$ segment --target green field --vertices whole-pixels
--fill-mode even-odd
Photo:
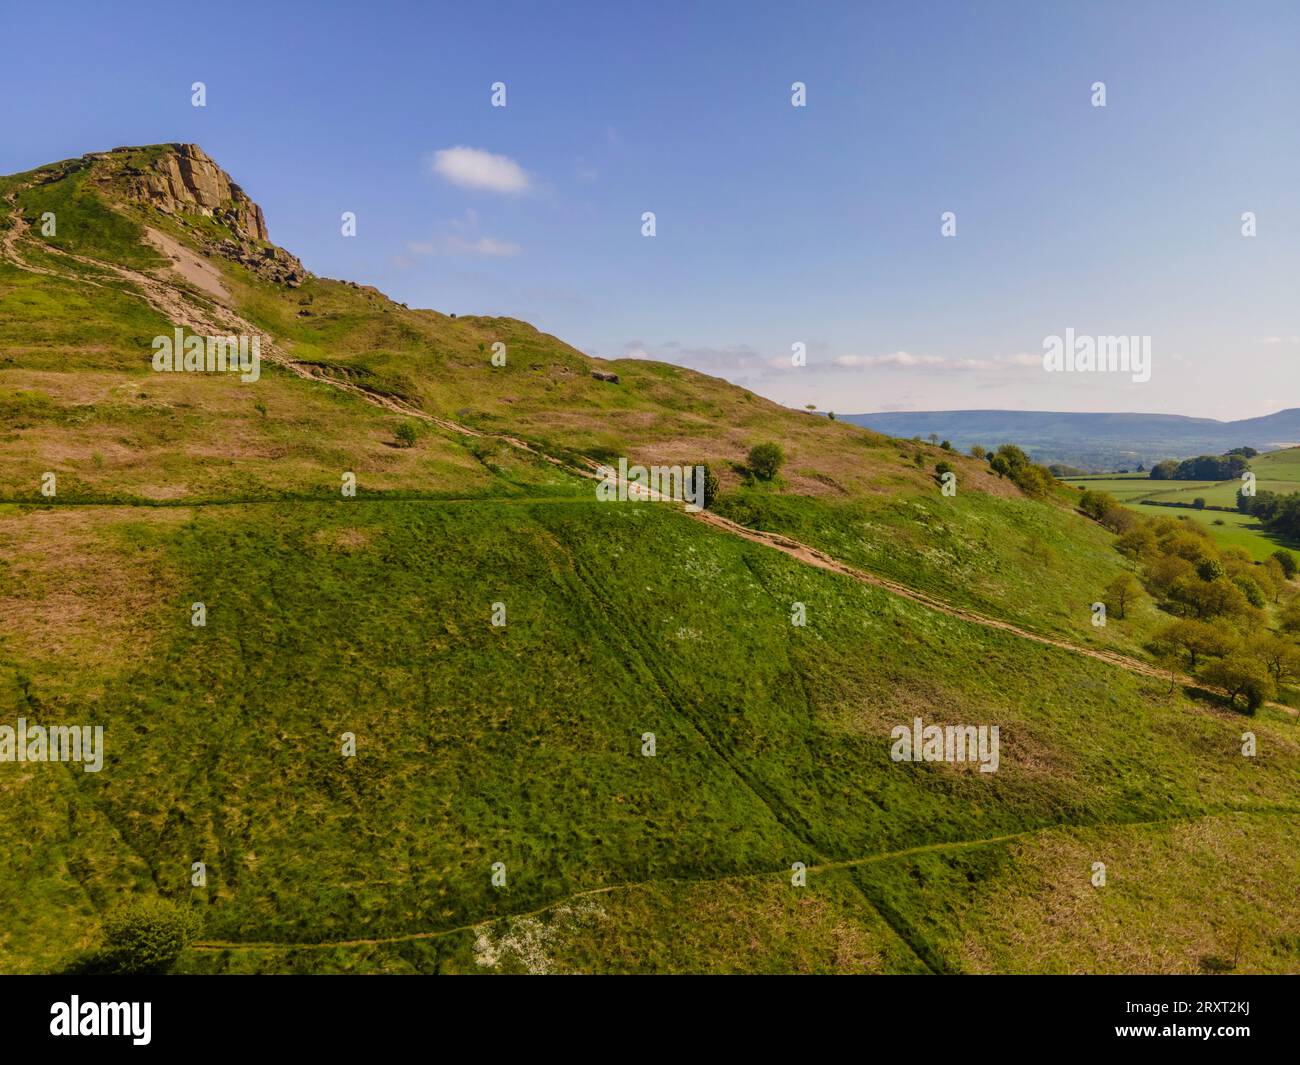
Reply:
[[[1207,526],[1221,546],[1242,548],[1255,560],[1261,561],[1280,548],[1298,550],[1300,546],[1265,531],[1255,518],[1235,512],[1237,493],[1241,486],[1241,480],[1215,482],[1195,481],[1153,480],[1145,475],[1067,478],[1065,482],[1078,489],[1108,492],[1120,502],[1146,517],[1162,515],[1186,518]],[[1255,456],[1249,466],[1256,475],[1256,489],[1284,494],[1300,492],[1300,447]],[[1190,505],[1199,497],[1208,505],[1234,508],[1233,512],[1197,510]],[[1143,506],[1143,500],[1187,505],[1177,507]]]

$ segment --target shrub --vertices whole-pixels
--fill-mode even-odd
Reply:
[[[1197,575],[1204,581],[1213,581],[1225,575],[1225,570],[1222,564],[1218,561],[1210,559],[1205,559],[1197,564],[1196,569]]]
[[[1245,575],[1237,575],[1232,578],[1232,582],[1239,588],[1252,607],[1263,608],[1266,604],[1266,598],[1260,586],[1252,577]]]
[[[1277,560],[1288,580],[1295,576],[1298,568],[1297,561],[1290,551],[1280,549],[1272,553],[1271,558]]]
[[[1110,510],[1118,505],[1114,497],[1108,493],[1090,490],[1084,491],[1080,499],[1080,508],[1086,514],[1096,520],[1101,521]]]
[[[771,481],[777,474],[785,460],[784,452],[778,444],[771,442],[765,442],[754,446],[750,450],[747,457],[748,466],[753,475],[760,480]]]
[[[98,960],[106,970],[117,973],[165,973],[173,966],[188,943],[197,935],[201,925],[201,919],[194,909],[160,898],[141,897],[128,900],[111,910],[102,920],[104,948]]]
[[[417,436],[417,432],[413,423],[409,422],[402,422],[395,429],[394,434],[399,445],[405,448],[413,447],[416,441]]]
[[[702,504],[705,510],[711,508],[717,496],[720,489],[719,479],[708,464],[701,462],[697,462],[690,465],[690,476],[694,478],[697,470],[703,470],[703,497]],[[694,497],[696,489],[693,484],[691,493]]]
[[[1047,495],[1051,487],[1052,477],[1044,467],[1028,463],[1012,469],[1011,480],[1026,494],[1033,497],[1041,497]]]

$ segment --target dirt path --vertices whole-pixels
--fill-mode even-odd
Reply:
[[[202,940],[192,943],[189,949],[200,951],[298,949],[311,950],[383,945],[433,939],[488,927],[501,920],[517,920],[539,916],[559,906],[610,893],[661,884],[707,884],[790,876],[791,868],[690,878],[665,877],[643,881],[625,882],[587,889],[558,898],[532,910],[495,916],[452,928],[380,937],[371,937],[315,942],[240,941]],[[1300,810],[1283,807],[1258,807],[1254,808],[1234,808],[1134,822],[1046,825],[1018,832],[983,838],[926,844],[852,859],[836,860],[808,865],[805,872],[814,874],[858,867],[928,853],[957,851],[1021,839],[1052,831],[1151,827],[1230,815],[1279,816],[1300,816]]]
[[[600,479],[594,459],[579,466],[542,452],[524,440],[507,434],[482,432],[448,419],[437,417],[405,402],[332,377],[318,367],[298,361],[255,326],[220,302],[203,307],[194,296],[166,278],[70,253],[46,244],[45,251],[95,269],[110,271],[139,290],[133,293],[172,323],[205,335],[256,335],[261,337],[262,358],[302,378],[327,385],[354,395],[375,406],[431,424],[447,432],[474,438],[496,440],[581,477]],[[1117,652],[1091,648],[1038,633],[943,601],[894,581],[851,567],[808,545],[774,533],[753,530],[714,513],[702,510],[689,516],[718,530],[779,551],[805,564],[831,571],[911,600],[926,607],[955,618],[1088,657],[1152,678],[1170,681],[1169,672]],[[22,270],[105,288],[103,283],[74,274],[64,274],[25,262],[16,248],[27,227],[16,204],[17,187],[4,197],[12,212],[12,224],[0,239],[0,256]],[[1226,695],[1187,676],[1177,675],[1174,682]],[[630,491],[652,501],[664,501],[661,496],[638,485],[628,485]],[[1271,702],[1268,706],[1296,716],[1297,709]]]

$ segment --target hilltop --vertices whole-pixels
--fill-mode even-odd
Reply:
[[[104,723],[105,769],[0,764],[0,946],[4,971],[57,971],[85,963],[106,913],[126,895],[160,896],[201,912],[204,932],[179,965],[189,972],[764,971],[916,972],[1205,970],[1236,950],[1246,971],[1296,969],[1294,784],[1300,764],[1294,717],[1266,706],[1248,721],[1261,755],[1240,756],[1244,717],[1204,690],[1171,682],[1142,650],[1161,618],[1149,601],[1107,627],[1093,625],[1091,604],[1134,566],[1064,487],[1027,493],[987,462],[781,407],[728,382],[664,363],[593,358],[521,321],[407,308],[367,285],[321,277],[272,240],[263,209],[196,145],[158,145],[93,153],[0,180],[0,721]],[[668,503],[599,503],[591,475],[619,457],[647,464],[708,463],[722,482],[713,511],[695,517]],[[1001,766],[891,760],[890,730],[914,721],[1000,725]],[[260,339],[261,376],[153,371],[153,340],[177,330]],[[786,463],[770,482],[746,470],[750,447],[777,442]],[[1098,892],[1088,879],[1094,860],[1110,864],[1112,887]],[[941,494],[942,470],[956,473],[956,495]]]

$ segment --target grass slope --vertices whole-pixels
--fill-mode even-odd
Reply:
[[[160,893],[202,909],[210,948],[187,953],[186,971],[934,971],[1097,966],[1117,926],[1078,922],[1038,953],[999,940],[1052,912],[1012,893],[1021,877],[1066,890],[1076,872],[1000,838],[1110,838],[1173,818],[1199,823],[1243,809],[1260,820],[1292,807],[1300,760],[1295,721],[1268,710],[1251,719],[1088,658],[968,623],[709,528],[661,505],[597,503],[590,483],[490,438],[423,425],[413,448],[394,446],[403,415],[264,363],[261,381],[151,372],[149,339],[172,326],[107,265],[167,273],[143,238],[150,227],[197,251],[227,231],[210,217],[165,215],[115,198],[121,165],[147,166],[157,148],[0,180],[29,224],[54,209],[58,241],[20,240],[21,260],[58,278],[0,263],[0,718],[103,723],[109,762],[98,776],[64,765],[0,765],[0,966],[6,971],[56,971],[93,943],[99,914],[127,893]],[[410,310],[365,287],[314,277],[290,291],[214,258],[235,311],[320,375],[484,432],[507,431],[562,457],[712,463],[723,477],[722,511],[954,603],[1077,641],[1135,648],[1155,621],[1140,608],[1122,625],[1091,629],[1089,606],[1124,565],[1104,531],[1055,501],[1031,502],[975,461],[782,408],[723,381],[660,363],[595,360],[522,322]],[[1151,895],[1192,916],[1220,897],[1191,882],[1211,859],[1247,878],[1254,866],[1286,872],[1286,847],[1266,834],[1145,868]],[[1000,726],[1002,768],[890,761],[890,729],[912,721]],[[1262,890],[1250,919],[1273,937],[1240,966],[1265,971],[1293,964],[1284,899]],[[761,440],[779,440],[789,459],[777,485],[747,489],[736,467]],[[989,876],[935,872],[933,889],[907,894],[918,868],[951,853],[988,858]],[[1188,939],[1187,951],[1210,950],[1248,919],[1226,905]],[[1122,931],[1171,957],[1148,912],[1132,909]],[[959,496],[941,498],[932,469],[942,459],[957,469]],[[806,889],[789,884],[794,861],[813,867]],[[342,472],[358,474],[358,497],[339,497]],[[59,476],[55,500],[36,494],[44,472]],[[1246,727],[1260,738],[1256,759],[1239,754]],[[186,297],[211,310],[211,299],[170,277]],[[207,885],[190,887],[192,862],[206,863]],[[190,625],[191,603],[206,604],[207,626]],[[343,732],[357,736],[356,758],[340,756]],[[983,928],[984,954],[958,935]],[[505,863],[507,885],[491,884],[492,863]],[[496,342],[507,346],[505,367],[488,362]],[[505,603],[507,625],[491,625],[493,603]]]

